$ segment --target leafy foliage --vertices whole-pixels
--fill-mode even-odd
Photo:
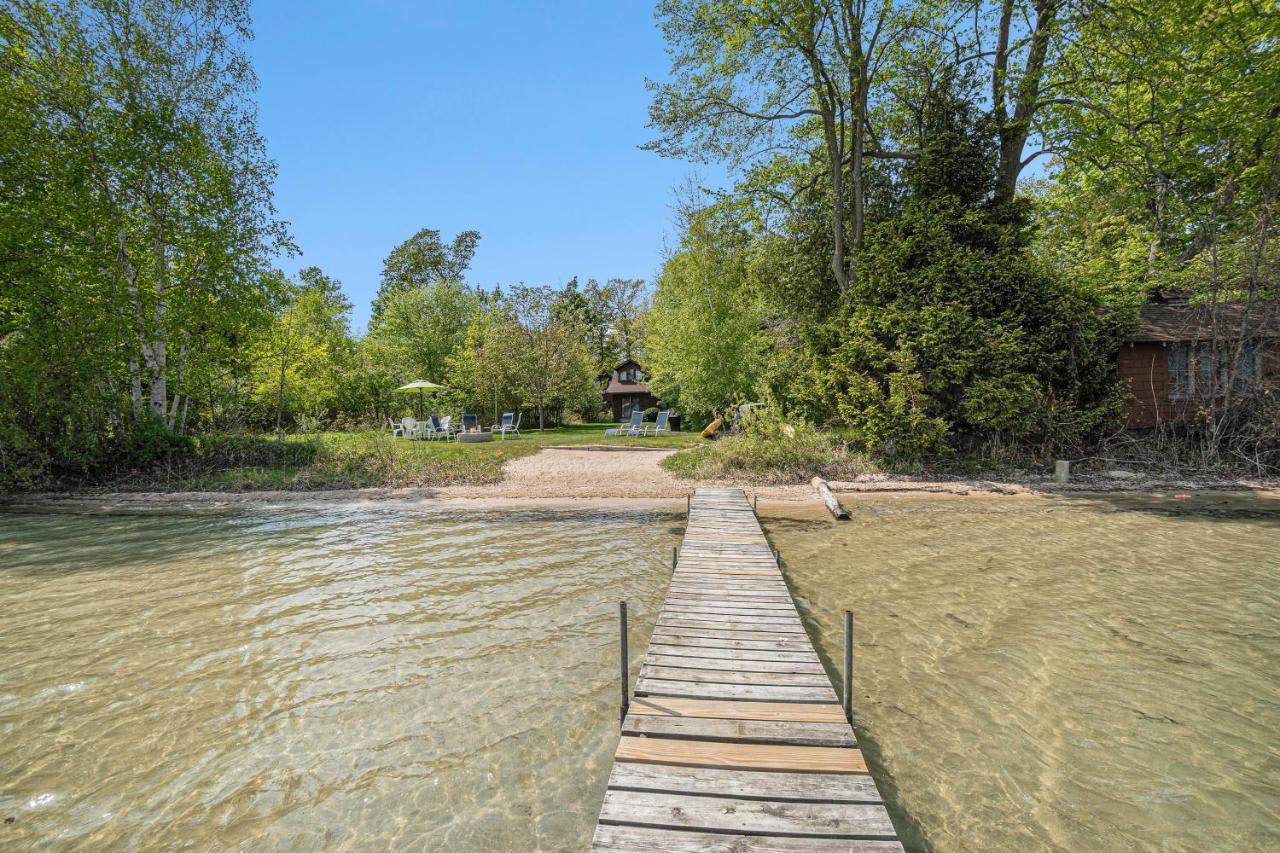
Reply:
[[[227,375],[244,376],[241,346],[263,324],[281,281],[268,273],[268,257],[292,247],[271,205],[272,165],[258,132],[251,95],[256,83],[242,46],[249,35],[247,3],[87,0],[83,2],[19,3],[0,9],[0,253],[5,283],[0,313],[0,359],[4,375],[3,431],[24,449],[24,470],[93,467],[92,454],[111,452],[151,418],[171,432],[185,428],[194,393]]]
[[[650,383],[659,396],[679,401],[680,409],[695,416],[710,416],[752,396],[760,370],[765,343],[758,304],[744,285],[748,275],[746,234],[721,212],[713,208],[692,213],[685,225],[682,249],[667,259],[659,279],[649,319],[647,346]]]
[[[379,290],[373,304],[371,325],[375,328],[379,325],[388,300],[393,294],[407,290],[428,289],[436,285],[462,285],[464,273],[470,265],[481,237],[479,231],[469,230],[459,233],[450,246],[443,245],[439,230],[424,228],[396,247],[385,260]]]
[[[785,415],[776,407],[756,407],[745,417],[741,433],[725,437],[710,445],[680,452],[664,461],[664,465],[678,475],[690,478],[718,478],[773,483],[805,482],[816,474],[835,476],[858,473],[862,462],[849,455],[846,448],[829,433],[820,432],[809,422]]]
[[[556,305],[562,305],[563,293],[548,287],[513,286],[490,311],[477,317],[468,330],[466,343],[451,361],[451,384],[464,391],[471,411],[487,411],[496,398],[505,410],[531,409],[536,415],[538,429],[553,423],[563,423],[564,412],[591,413],[600,407],[600,392],[595,383],[596,371],[578,327],[564,321]]]

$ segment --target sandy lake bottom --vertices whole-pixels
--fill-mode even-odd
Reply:
[[[7,847],[211,847],[499,850],[583,850],[590,837],[616,737],[616,600],[629,599],[637,665],[662,597],[683,518],[650,510],[451,512],[334,504],[202,515],[0,514],[0,767],[0,845]],[[1142,498],[953,501],[880,497],[860,503],[851,523],[765,518],[812,634],[828,661],[839,658],[839,610],[856,613],[855,708],[908,844],[925,849],[1262,849],[1280,845],[1280,518],[1274,503],[1214,499],[1189,506]]]

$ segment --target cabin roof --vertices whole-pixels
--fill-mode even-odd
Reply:
[[[1212,339],[1215,335],[1230,339],[1246,336],[1273,337],[1280,336],[1280,311],[1275,303],[1222,302],[1212,306],[1203,304],[1184,306],[1151,303],[1142,305],[1139,310],[1138,328],[1126,339],[1131,342],[1192,342]]]
[[[643,370],[642,365],[634,359],[623,359],[612,370],[602,372],[599,378],[609,377],[609,383],[602,393],[607,396],[617,394],[634,395],[651,394],[648,384],[644,382],[624,382],[619,380],[619,371],[629,367],[634,367]]]
[[[631,395],[650,394],[651,392],[648,384],[643,382],[621,382],[615,378],[611,378],[610,382],[603,392],[605,395],[620,394]]]

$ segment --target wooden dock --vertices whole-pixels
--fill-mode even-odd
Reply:
[[[593,841],[594,851],[732,851],[738,853],[769,851],[902,851],[877,787],[868,771],[840,702],[801,623],[776,560],[743,490],[698,488],[691,501],[687,530],[628,711]]]

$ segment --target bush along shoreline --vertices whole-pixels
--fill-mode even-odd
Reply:
[[[1059,454],[1017,446],[988,446],[982,453],[956,451],[927,455],[859,450],[857,437],[847,430],[821,430],[798,416],[786,416],[776,406],[751,409],[738,433],[722,435],[718,440],[676,452],[661,464],[676,477],[693,481],[714,480],[773,486],[806,484],[815,474],[831,481],[889,483],[985,483],[1000,491],[999,484],[1050,490],[1147,490],[1163,488],[1184,489],[1280,489],[1280,478],[1259,475],[1255,467],[1168,453],[1156,436],[1136,437],[1122,434],[1095,446],[1085,455]],[[1072,472],[1068,484],[1053,483],[1055,461],[1066,458]]]
[[[140,430],[127,431],[128,441],[95,450],[81,459],[42,460],[46,464],[24,468],[6,467],[1,491],[12,494],[42,491],[155,491],[159,492],[347,489],[374,487],[416,487],[458,485],[483,485],[500,481],[505,460],[536,450],[532,447],[489,445],[471,447],[442,443],[426,448],[391,438],[386,432],[326,433],[287,436],[283,441],[267,436],[237,434],[185,436],[160,431],[154,441],[137,442]]]

